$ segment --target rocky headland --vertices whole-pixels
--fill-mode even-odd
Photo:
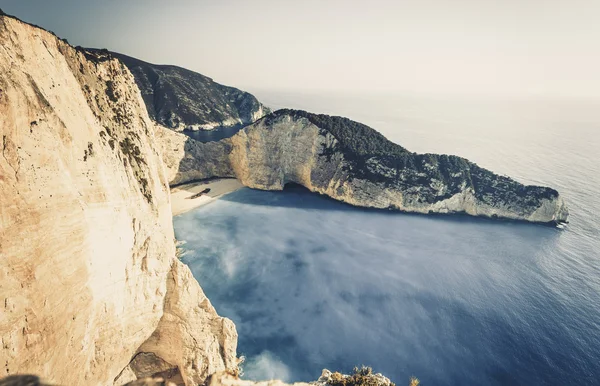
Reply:
[[[313,191],[356,206],[426,214],[458,214],[550,224],[558,224],[568,221],[568,209],[557,191],[548,187],[527,186],[507,177],[495,174],[461,157],[446,155],[413,153],[387,139],[372,128],[346,118],[313,114],[302,111],[284,109],[275,112],[242,129],[232,137],[216,142],[202,143],[159,127],[157,134],[164,153],[170,184],[176,184],[212,177],[236,177],[247,187],[266,190],[282,190],[287,183],[297,183]]]

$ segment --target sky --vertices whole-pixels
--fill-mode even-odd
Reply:
[[[0,0],[0,6],[5,12],[46,28],[76,45],[109,49],[155,63],[178,65],[204,74],[221,83],[249,90],[259,89],[402,94],[579,97],[600,99],[600,1],[596,0],[372,0],[366,1],[344,0],[169,0]]]

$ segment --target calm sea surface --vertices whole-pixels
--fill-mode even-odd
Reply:
[[[257,96],[272,107],[289,107],[346,116],[372,126],[411,151],[458,154],[500,174],[507,174],[525,183],[549,185],[559,190],[571,209],[570,223],[566,230],[534,225],[454,217],[431,217],[358,209],[292,187],[283,192],[266,192],[243,189],[209,205],[175,218],[176,237],[187,242],[185,260],[220,314],[235,320],[240,336],[238,353],[246,356],[245,373],[246,379],[279,378],[289,381],[314,381],[323,369],[350,371],[354,365],[367,364],[402,386],[415,374],[426,385],[600,385],[600,105],[581,101],[447,101],[395,97],[273,94],[258,92]]]

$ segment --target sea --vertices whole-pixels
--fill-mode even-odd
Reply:
[[[176,237],[184,242],[184,259],[219,313],[234,320],[239,334],[238,355],[244,355],[243,378],[252,380],[281,379],[288,382],[317,380],[323,368],[348,373],[356,366],[366,365],[390,378],[396,385],[407,385],[411,375],[420,379],[422,385],[600,385],[600,102],[576,99],[435,97],[387,95],[256,91],[258,98],[273,108],[287,107],[349,117],[372,127],[413,152],[457,154],[499,174],[511,176],[522,183],[551,186],[559,191],[570,207],[570,222],[565,229],[522,223],[464,217],[415,215],[355,208],[291,185],[280,193],[243,189],[174,219]]]

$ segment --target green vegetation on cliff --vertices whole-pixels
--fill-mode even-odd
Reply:
[[[268,116],[274,118],[287,115],[296,118],[305,118],[318,127],[328,132],[333,135],[344,149],[355,154],[355,155],[364,157],[371,156],[397,156],[410,153],[401,146],[390,141],[380,133],[366,125],[343,117],[309,113],[305,111],[286,109],[281,109]]]

